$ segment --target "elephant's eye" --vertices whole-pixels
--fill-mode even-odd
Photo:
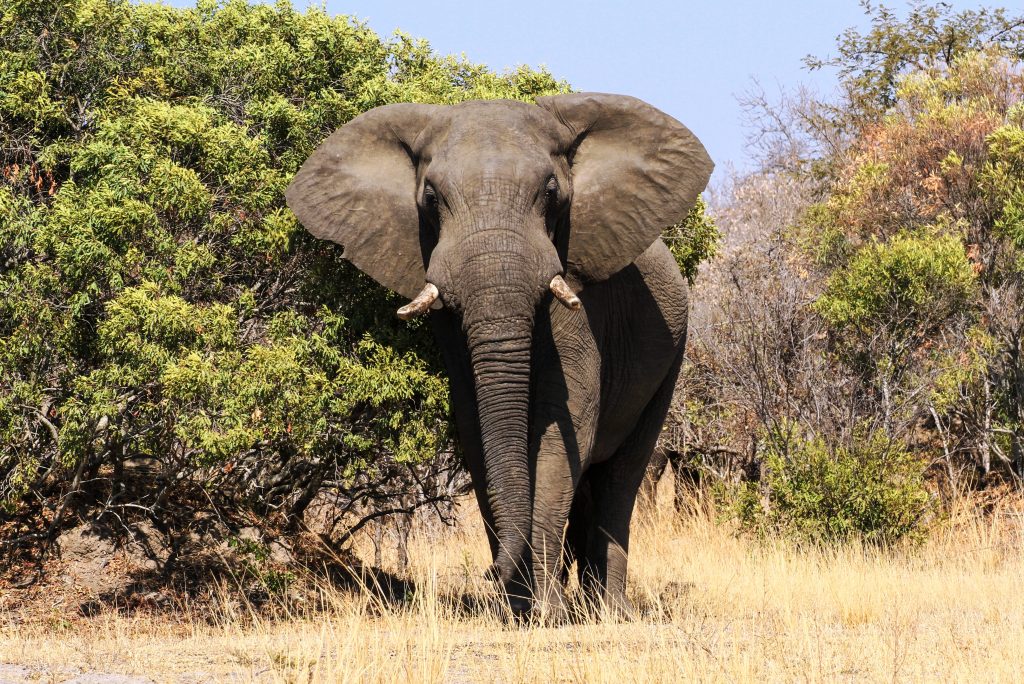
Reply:
[[[555,240],[556,227],[558,220],[558,182],[553,174],[546,184],[544,192],[544,211],[548,237],[553,241]]]
[[[423,194],[423,202],[426,207],[432,210],[436,210],[438,205],[438,198],[435,189],[429,184],[425,184]]]
[[[548,181],[545,188],[545,198],[546,202],[549,207],[553,206],[558,197],[558,185],[557,180],[553,175]]]

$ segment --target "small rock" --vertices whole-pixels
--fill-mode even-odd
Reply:
[[[270,558],[272,562],[283,565],[287,565],[292,563],[293,557],[289,548],[283,543],[279,541],[274,541],[269,546]]]
[[[165,607],[171,604],[172,598],[162,591],[154,591],[144,594],[141,598],[142,602],[155,607]]]
[[[160,569],[160,562],[154,559],[149,559],[147,558],[141,562],[140,567],[145,570],[150,571],[156,571]]]

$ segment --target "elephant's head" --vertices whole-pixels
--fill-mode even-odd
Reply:
[[[537,106],[511,101],[477,101],[452,106],[399,104],[377,108],[353,119],[328,138],[304,164],[287,192],[287,202],[312,235],[343,244],[345,257],[381,284],[414,300],[398,312],[405,317],[445,305],[460,317],[473,364],[490,503],[500,547],[492,574],[508,582],[524,554],[532,520],[527,444],[531,341],[535,313],[550,289],[567,307],[580,307],[561,275],[583,284],[605,279],[630,264],[670,225],[686,214],[707,182],[713,166],[700,142],[680,123],[637,98],[583,93],[540,98]]]

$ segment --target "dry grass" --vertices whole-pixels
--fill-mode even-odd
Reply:
[[[472,510],[459,530],[416,534],[410,544],[416,593],[401,605],[385,605],[365,596],[326,592],[327,611],[275,621],[261,620],[228,603],[220,624],[106,614],[80,623],[8,626],[0,630],[0,661],[38,666],[43,674],[71,669],[144,674],[158,681],[180,681],[183,672],[191,679],[300,682],[605,682],[894,680],[905,681],[1015,681],[1024,670],[1024,521],[1009,510],[982,518],[963,513],[936,531],[922,548],[898,553],[855,547],[830,550],[800,549],[781,543],[762,545],[739,539],[705,515],[680,520],[662,508],[636,526],[631,573],[633,597],[647,608],[642,622],[627,624],[579,624],[557,628],[507,628],[493,609],[462,610],[445,597],[455,594],[483,595],[486,589],[479,577],[488,560],[482,533]]]

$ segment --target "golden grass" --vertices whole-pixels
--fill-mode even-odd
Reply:
[[[852,681],[1018,681],[1024,672],[1024,521],[1011,512],[980,517],[963,512],[934,532],[922,548],[899,552],[851,546],[829,550],[797,548],[781,542],[761,545],[739,538],[704,514],[682,519],[661,508],[636,524],[631,563],[631,592],[645,612],[641,622],[575,624],[559,628],[506,626],[494,609],[461,610],[444,597],[454,593],[484,596],[488,588],[479,578],[489,560],[480,526],[470,509],[459,529],[414,532],[410,550],[416,593],[402,605],[383,605],[375,599],[326,590],[327,611],[272,621],[256,618],[228,602],[220,624],[107,614],[65,627],[58,623],[7,626],[0,630],[0,662],[28,664],[50,673],[69,669],[142,674],[159,681],[179,681],[182,673],[212,681],[349,682],[505,682]]]

